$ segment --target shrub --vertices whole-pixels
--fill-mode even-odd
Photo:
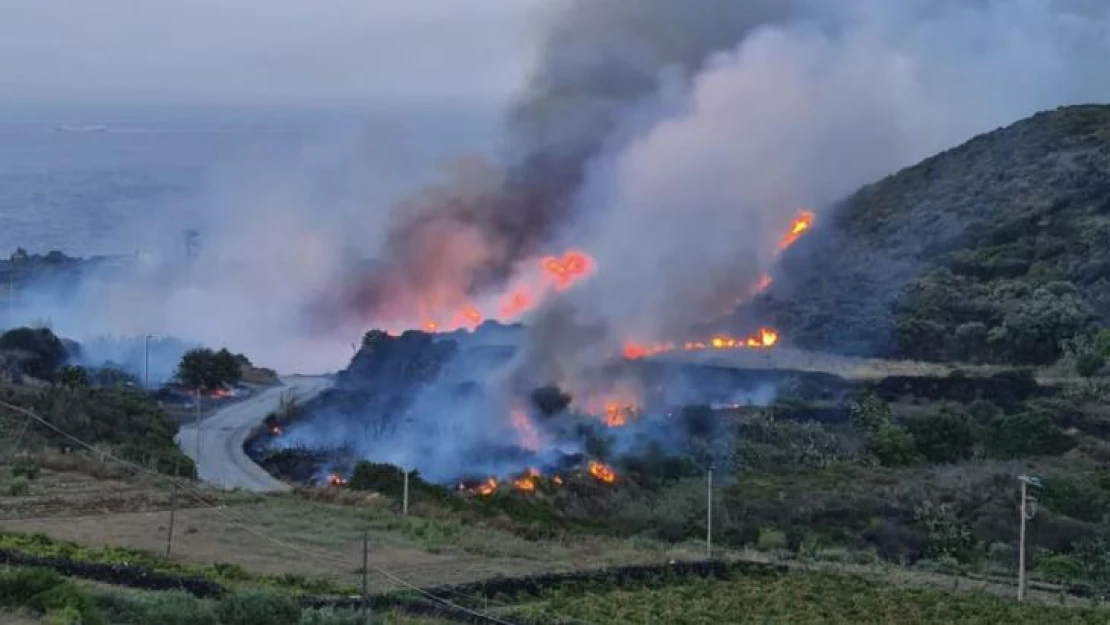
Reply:
[[[757,541],[757,548],[762,551],[775,551],[785,549],[788,543],[786,534],[779,530],[772,528],[760,528]]]
[[[355,610],[340,610],[332,608],[325,608],[321,609],[307,609],[303,611],[300,618],[299,625],[367,625],[367,618]],[[369,623],[383,622],[376,618]]]
[[[945,412],[935,415],[910,419],[906,423],[906,427],[912,436],[917,451],[930,463],[954,463],[971,458],[975,442],[973,430],[965,417]]]
[[[1049,416],[1042,413],[1030,412],[1024,412],[1014,415],[1009,415],[994,419],[990,426],[990,434],[986,442],[993,455],[1002,458],[1014,458],[1026,456],[1056,455],[1066,452],[1074,446],[1075,442],[1063,432]]]
[[[23,477],[18,477],[9,482],[6,493],[10,497],[18,497],[27,495],[30,491],[30,485],[27,479]]]
[[[1100,371],[1106,363],[1106,357],[1094,352],[1086,352],[1077,356],[1075,365],[1077,374],[1084,378],[1088,378],[1092,377]]]
[[[103,622],[96,609],[92,597],[82,588],[64,578],[59,574],[48,569],[30,568],[11,568],[0,572],[0,606],[27,608],[41,614],[49,614],[65,623],[79,622],[83,625],[97,625]]]
[[[143,620],[137,625],[217,625],[219,621],[210,606],[183,591],[169,591],[141,596],[137,602]]]
[[[85,625],[85,620],[81,613],[75,608],[71,607],[67,607],[59,611],[55,611],[48,614],[46,621],[48,625]]]
[[[28,598],[39,594],[64,582],[60,574],[48,569],[32,568],[14,568],[0,571],[0,605],[12,607],[18,606]]]
[[[301,614],[300,606],[291,597],[268,591],[251,590],[228,595],[217,603],[216,614],[221,625],[298,625]]]
[[[36,458],[27,454],[20,454],[14,458],[11,467],[11,474],[15,477],[21,477],[29,480],[33,480],[37,478],[39,474],[39,466]]]

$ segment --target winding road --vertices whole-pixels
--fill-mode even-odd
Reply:
[[[228,406],[203,419],[200,425],[200,439],[198,447],[196,425],[182,425],[176,438],[183,451],[197,463],[200,480],[224,489],[239,489],[256,492],[281,492],[291,490],[289,485],[273,477],[248,457],[243,447],[248,436],[268,415],[279,407],[283,395],[291,393],[301,402],[307,401],[332,385],[332,379],[320,376],[291,376],[282,378],[282,386],[269,389],[255,396]]]

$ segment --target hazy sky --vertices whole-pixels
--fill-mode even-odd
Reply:
[[[501,98],[519,85],[530,59],[535,5],[546,0],[0,0],[0,101],[7,103],[246,104],[344,104],[384,98]]]

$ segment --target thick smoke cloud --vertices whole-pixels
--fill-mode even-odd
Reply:
[[[1110,25],[1106,6],[1045,0],[958,2],[856,2],[804,4],[788,21],[764,25],[710,58],[699,72],[662,81],[652,98],[640,101],[639,111],[657,111],[657,118],[629,118],[618,139],[590,159],[564,238],[595,253],[600,269],[588,287],[569,294],[574,304],[561,303],[535,322],[542,327],[564,327],[570,322],[542,317],[574,315],[579,326],[608,328],[615,338],[679,339],[750,293],[762,271],[773,271],[775,245],[797,208],[829,206],[862,185],[966,139],[1040,110],[1065,104],[1110,99],[1110,77],[1103,60],[1110,57]],[[534,357],[564,361],[575,344],[563,334],[539,332]]]
[[[762,0],[753,2],[707,1],[696,11],[666,0],[593,2],[586,0],[572,0],[554,5],[546,16],[537,65],[508,119],[508,171],[501,177],[473,164],[446,187],[425,192],[398,210],[386,245],[385,272],[355,293],[348,306],[386,320],[400,313],[419,318],[422,307],[443,311],[460,307],[467,298],[505,280],[524,258],[548,251],[560,229],[573,217],[573,198],[584,177],[586,165],[654,93],[660,72],[674,67],[696,72],[711,53],[732,44],[760,25],[787,19],[792,2]]]

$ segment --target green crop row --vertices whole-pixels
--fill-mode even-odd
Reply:
[[[1110,621],[1110,611],[1100,607],[1076,608],[1016,602],[980,592],[949,592],[906,588],[874,583],[857,576],[799,572],[776,576],[735,577],[729,580],[697,579],[664,587],[606,590],[584,594],[578,588],[568,591],[555,590],[538,600],[500,612],[502,617],[538,623],[566,623],[575,620],[598,623],[670,623],[676,625],[716,625],[720,623],[919,623],[1100,624]]]

